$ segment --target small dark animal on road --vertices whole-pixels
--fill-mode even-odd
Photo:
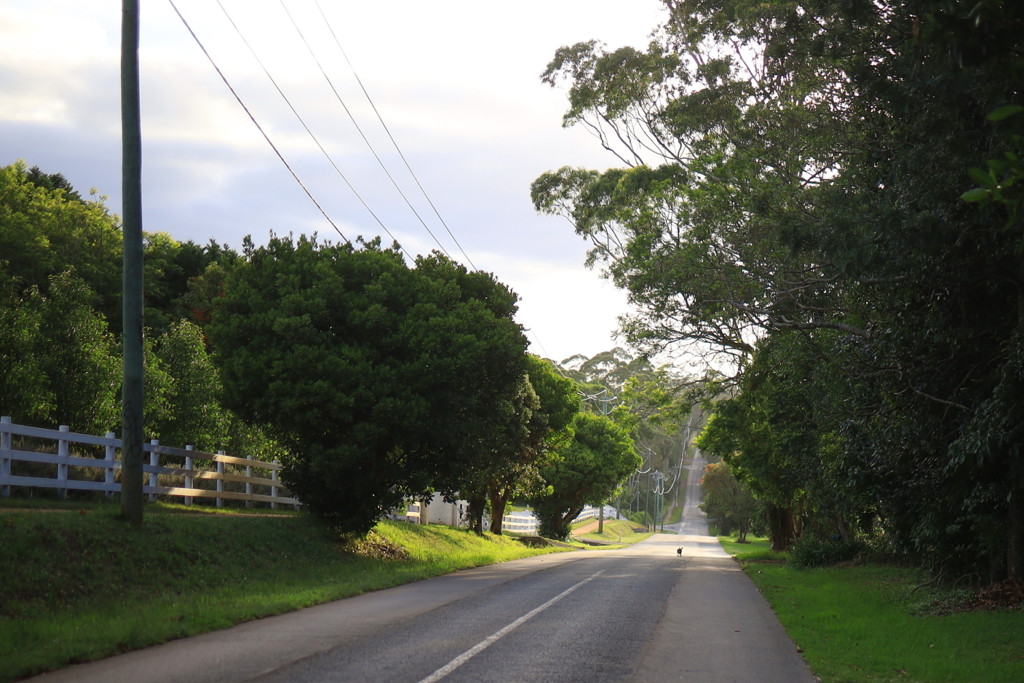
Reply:
[[[680,548],[677,548],[677,555],[681,557],[682,555],[683,548],[682,547],[678,547]]]

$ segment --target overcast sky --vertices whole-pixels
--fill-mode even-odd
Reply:
[[[559,46],[596,38],[610,46],[643,45],[662,16],[658,0],[523,0],[513,3],[484,0],[392,0],[388,2],[318,0],[334,33],[435,206],[475,266],[494,273],[522,296],[519,318],[552,358],[595,353],[613,346],[610,336],[626,297],[583,266],[586,244],[564,219],[536,216],[529,199],[529,183],[541,173],[569,164],[603,169],[616,163],[585,131],[561,128],[566,94],[540,83],[539,76]],[[274,154],[217,75],[166,0],[142,0],[141,62],[144,163],[144,229],[206,244],[211,237],[238,249],[245,234],[262,244],[271,231],[338,236]],[[96,188],[114,212],[120,212],[119,38],[121,14],[118,0],[0,0],[0,165],[20,158],[49,172],[62,172],[79,191]],[[221,0],[224,7],[335,163],[391,233],[413,256],[438,247],[380,168],[289,20],[280,0]],[[177,6],[269,136],[347,237],[383,235],[380,226],[339,176],[279,96],[215,0],[176,0]],[[466,262],[409,175],[355,81],[314,0],[284,1],[347,107],[419,214],[453,257]]]

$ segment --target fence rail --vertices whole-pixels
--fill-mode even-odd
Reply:
[[[32,487],[58,490],[62,498],[68,490],[103,491],[109,498],[121,490],[115,474],[121,467],[121,462],[115,457],[122,444],[112,431],[101,437],[70,432],[66,425],[54,430],[15,424],[6,415],[0,418],[0,497],[10,497],[11,487]],[[225,500],[244,500],[248,508],[254,503],[268,503],[274,509],[279,503],[299,507],[299,500],[282,494],[278,478],[281,467],[279,461],[267,462],[230,456],[222,452],[214,454],[194,450],[188,445],[184,449],[161,445],[156,439],[143,445],[144,452],[149,453],[149,464],[143,466],[144,475],[148,475],[148,484],[142,488],[153,502],[159,495],[181,497],[188,506],[196,498],[214,498],[218,507],[223,506]],[[12,464],[17,462],[56,465],[56,478],[12,474]],[[57,442],[57,453],[35,450],[13,449],[13,436]],[[104,447],[103,459],[70,454],[70,444]],[[70,467],[85,468],[89,471],[102,470],[104,480],[69,477]],[[195,460],[209,461],[215,465],[215,470],[196,469]],[[242,484],[245,491],[225,490],[225,483]],[[167,466],[170,458],[181,459],[182,467]],[[202,488],[196,484],[205,481],[213,481],[214,488]],[[244,468],[244,474],[231,473],[226,467]],[[269,477],[254,476],[256,470],[270,472]],[[183,486],[178,486],[174,480],[181,480]]]

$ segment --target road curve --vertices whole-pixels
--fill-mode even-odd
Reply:
[[[543,556],[461,572],[258,621],[38,677],[39,682],[174,683],[291,683],[341,681],[386,681],[390,683],[451,683],[521,681],[601,683],[616,681],[751,681],[811,683],[815,680],[752,583],[707,533],[702,513],[696,507],[701,461],[691,466],[681,534],[659,534],[629,549]]]

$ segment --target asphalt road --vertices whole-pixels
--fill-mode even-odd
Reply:
[[[67,681],[211,683],[292,683],[346,681],[383,681],[396,683],[525,682],[568,682],[654,681],[811,683],[814,679],[758,591],[707,533],[694,493],[702,462],[696,461],[691,469],[686,506],[679,535],[659,534],[627,550],[560,554],[471,570],[300,611],[46,675],[37,680],[52,683]]]

